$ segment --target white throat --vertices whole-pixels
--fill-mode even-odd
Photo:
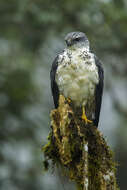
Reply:
[[[75,44],[72,46],[67,48],[72,51],[74,50],[75,51],[79,51],[83,52],[84,51],[89,52],[90,50],[90,49],[89,45],[79,44]]]

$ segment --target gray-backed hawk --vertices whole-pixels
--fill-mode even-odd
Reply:
[[[90,51],[89,42],[89,41],[85,34],[81,32],[72,32],[68,34],[67,34],[65,38],[66,44],[67,44],[67,48],[63,50],[63,52],[58,55],[55,59],[52,65],[50,76],[51,78],[51,86],[53,98],[54,100],[55,108],[57,108],[59,103],[59,95],[61,94],[72,102],[75,108],[78,109],[82,110],[81,118],[86,122],[84,123],[92,123],[92,121],[97,128],[98,126],[99,118],[102,98],[103,88],[103,69],[101,63],[97,57]]]

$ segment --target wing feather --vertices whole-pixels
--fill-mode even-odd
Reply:
[[[95,93],[95,118],[94,123],[97,128],[98,126],[100,114],[101,105],[103,92],[103,88],[104,74],[103,68],[101,63],[99,59],[95,56],[95,63],[98,69],[99,81],[98,85],[96,86]]]
[[[59,89],[57,84],[55,80],[55,77],[58,65],[58,55],[53,62],[52,65],[50,73],[51,87],[52,94],[54,102],[55,108],[59,107],[58,106],[59,96]]]

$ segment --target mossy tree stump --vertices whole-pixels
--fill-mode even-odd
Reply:
[[[43,147],[43,151],[45,156],[45,160],[44,163],[46,168],[48,165],[48,160],[52,160],[52,164],[57,166],[56,167],[60,166],[64,175],[68,176],[69,179],[76,182],[77,190],[118,190],[116,183],[115,172],[116,171],[115,164],[113,161],[113,157],[112,153],[110,149],[107,145],[102,135],[94,125],[90,124],[86,125],[84,121],[77,115],[79,114],[74,113],[72,107],[65,98],[61,94],[59,101],[59,105],[58,109],[51,110],[51,126],[52,130],[48,138],[49,141],[48,144]]]

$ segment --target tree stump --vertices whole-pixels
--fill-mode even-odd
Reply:
[[[113,160],[113,154],[102,135],[96,127],[91,124],[86,125],[84,121],[77,115],[79,114],[74,113],[72,107],[64,97],[60,94],[59,105],[58,109],[51,110],[51,128],[52,130],[49,135],[48,140],[50,142],[43,147],[43,151],[45,156],[44,164],[46,169],[48,166],[48,160],[52,160],[52,165],[58,167],[60,166],[64,175],[65,175],[71,180],[75,182],[77,186],[77,190],[118,190],[115,177],[116,169],[116,165]]]

